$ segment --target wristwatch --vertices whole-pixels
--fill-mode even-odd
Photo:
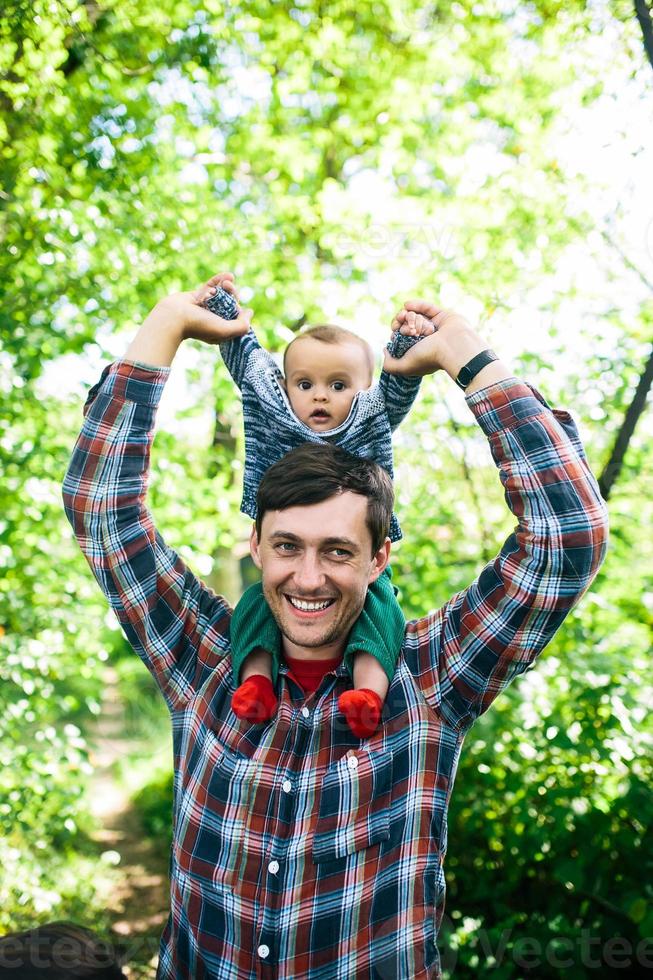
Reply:
[[[497,355],[490,349],[486,349],[475,356],[462,367],[455,380],[457,385],[464,390],[471,382],[481,369],[491,362],[499,359]]]

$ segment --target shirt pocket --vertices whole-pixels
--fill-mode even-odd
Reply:
[[[322,783],[318,817],[313,840],[312,857],[314,863],[339,859],[390,838],[390,810],[393,768],[392,751],[384,750],[373,752],[350,752],[327,769]]]
[[[195,755],[195,763],[184,786],[177,822],[174,844],[175,857],[181,870],[192,879],[204,886],[221,886],[238,879],[240,865],[244,859],[254,774],[257,767],[253,761],[232,751],[217,739],[212,732],[208,732],[200,750]]]

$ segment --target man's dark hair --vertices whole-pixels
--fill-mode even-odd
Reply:
[[[257,509],[256,530],[260,541],[262,521],[266,512],[319,503],[347,491],[367,497],[368,502],[366,523],[372,537],[372,555],[380,548],[388,534],[394,502],[394,493],[391,479],[386,470],[371,460],[357,457],[334,445],[307,442],[294,449],[267,469],[260,483],[257,495]]]
[[[0,980],[127,980],[114,949],[110,942],[105,942],[89,929],[68,922],[53,922],[24,932],[8,934],[0,937]]]

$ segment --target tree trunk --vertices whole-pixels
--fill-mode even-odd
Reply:
[[[621,426],[616,438],[610,457],[599,478],[599,487],[603,498],[607,501],[612,488],[620,473],[628,446],[639,418],[645,408],[647,397],[653,383],[653,346],[647,362],[638,384],[633,399],[626,412]]]
[[[607,500],[613,485],[618,478],[629,443],[635,429],[637,422],[645,407],[647,396],[653,381],[653,350],[640,377],[633,400],[626,412],[620,429],[617,435],[610,457],[599,478],[599,485],[603,498]],[[607,230],[603,228],[602,235],[607,244],[614,249],[626,266],[637,275],[641,282],[653,293],[653,285],[638,266],[625,254],[618,243]]]
[[[216,594],[224,596],[232,606],[236,604],[243,592],[243,585],[240,566],[240,560],[232,550],[217,546],[213,551],[214,566],[209,576],[205,577],[205,582]]]
[[[634,4],[636,15],[642,31],[644,47],[650,64],[653,68],[653,19],[651,15],[651,11],[645,0],[635,0]]]

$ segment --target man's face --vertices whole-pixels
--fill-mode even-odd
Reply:
[[[309,659],[321,659],[338,656],[343,650],[348,633],[363,607],[368,586],[380,576],[389,561],[390,543],[389,538],[375,555],[371,554],[371,536],[366,524],[367,498],[349,491],[317,504],[266,512],[263,518],[260,542],[253,528],[250,544],[253,561],[261,569],[264,595],[284,638],[284,650],[291,655]]]
[[[364,347],[354,340],[335,343],[326,343],[308,336],[296,339],[289,347],[285,359],[286,389],[291,406],[295,415],[310,428],[315,431],[327,431],[340,425],[347,417],[356,393],[369,387],[372,381]]]

